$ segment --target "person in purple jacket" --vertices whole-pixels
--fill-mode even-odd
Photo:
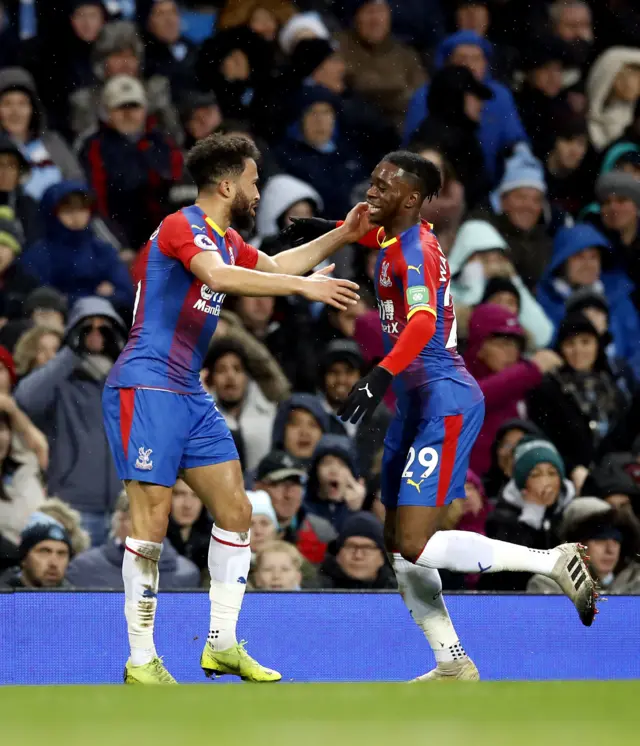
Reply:
[[[526,341],[526,335],[515,314],[503,307],[493,304],[482,304],[475,308],[470,320],[467,348],[464,356],[468,371],[476,378],[485,397],[486,412],[483,426],[471,454],[470,468],[481,477],[488,471],[491,461],[491,446],[501,425],[507,420],[524,415],[525,406],[524,399],[529,392],[541,383],[543,374],[553,371],[562,365],[562,360],[554,351],[546,349],[540,350],[529,360],[523,357]]]

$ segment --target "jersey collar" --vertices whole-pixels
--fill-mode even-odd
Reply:
[[[379,247],[383,249],[399,241],[399,235],[388,239],[385,239],[383,227],[379,227],[378,231],[376,236]],[[421,223],[426,223],[431,231],[433,230],[433,224],[430,223],[421,219]],[[415,226],[412,226],[404,232],[407,233],[415,228]]]
[[[224,237],[225,233],[210,217],[206,216],[205,217],[205,221],[219,236]]]

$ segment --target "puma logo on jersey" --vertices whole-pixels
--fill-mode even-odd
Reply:
[[[190,227],[203,232],[206,232],[206,228],[204,226],[200,226],[193,224],[192,223]]]
[[[369,398],[373,398],[373,394],[372,394],[369,389],[369,385],[368,383],[363,387],[359,388],[359,391],[365,391],[368,397]]]
[[[424,480],[420,480],[419,482],[415,482],[415,481],[411,479],[407,479],[407,484],[414,487],[420,494],[421,490],[421,484],[422,484]]]
[[[420,273],[420,271],[423,265],[421,264],[420,264],[416,266],[414,265],[408,265],[408,270],[412,270],[412,269],[418,273]]]

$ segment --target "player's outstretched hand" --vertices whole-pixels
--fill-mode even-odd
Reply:
[[[360,202],[353,207],[347,215],[342,227],[349,235],[349,242],[356,242],[372,230],[374,226],[371,223],[369,219],[369,205],[365,202]]]
[[[391,373],[384,368],[378,365],[356,383],[346,400],[339,409],[337,414],[344,422],[361,423],[368,421],[382,400],[393,377]]]
[[[310,218],[297,218],[295,217],[291,219],[291,224],[281,231],[279,235],[281,241],[293,247],[301,245],[322,236],[337,227],[337,222],[314,217]]]
[[[359,296],[356,291],[360,288],[357,284],[348,280],[332,278],[327,276],[336,268],[334,263],[308,276],[304,280],[303,296],[309,301],[319,301],[340,310],[344,310],[358,302]]]

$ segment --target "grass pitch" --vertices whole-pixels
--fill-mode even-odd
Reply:
[[[640,681],[621,682],[502,682],[411,685],[401,684],[354,684],[198,685],[156,688],[114,686],[88,687],[44,687],[0,688],[0,729],[3,743],[24,746],[115,746],[122,744],[141,746],[189,746],[193,744],[288,746],[399,746],[403,744],[445,746],[549,746],[563,744],[623,746],[640,743],[639,709]]]

